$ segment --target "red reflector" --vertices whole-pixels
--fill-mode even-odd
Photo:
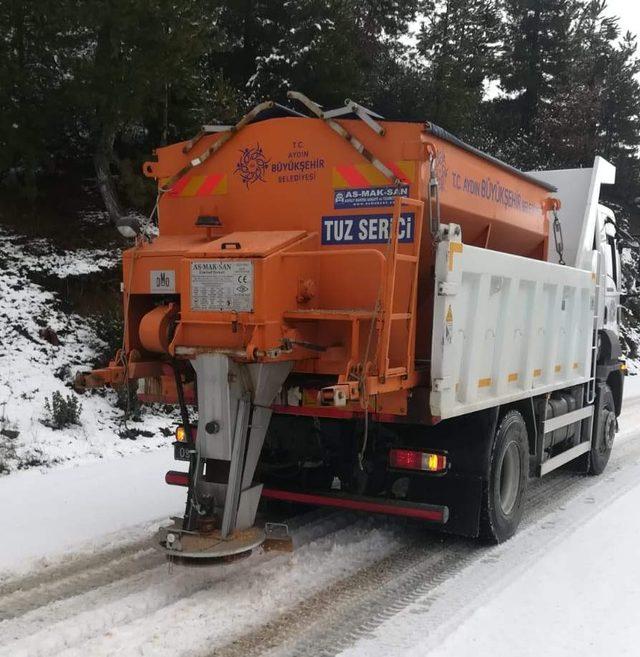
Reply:
[[[181,486],[188,487],[189,483],[188,474],[186,473],[175,471],[168,471],[165,476],[165,482],[170,485]]]

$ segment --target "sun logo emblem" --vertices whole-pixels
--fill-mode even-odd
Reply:
[[[270,160],[266,158],[259,143],[254,146],[241,149],[241,156],[233,173],[239,174],[244,184],[248,188],[250,184],[258,181],[265,182],[265,176]]]

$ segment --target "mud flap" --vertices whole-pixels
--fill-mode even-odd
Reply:
[[[434,477],[427,481],[427,477],[416,477],[410,484],[410,496],[412,500],[418,500],[432,504],[446,506],[449,510],[448,522],[438,527],[438,531],[470,537],[477,537],[479,533],[480,512],[483,489],[483,479],[479,476],[449,473],[444,477]]]
[[[449,521],[440,529],[445,532],[476,538],[479,534],[481,508],[485,483],[489,480],[490,453],[499,415],[499,408],[493,408],[444,421],[432,428],[420,443],[420,448],[441,450],[447,454],[451,464],[450,470],[444,476],[419,474],[410,477],[409,499],[448,506],[450,512]]]

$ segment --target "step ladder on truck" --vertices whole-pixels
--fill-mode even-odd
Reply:
[[[353,101],[328,112],[298,92],[288,93],[301,110],[270,102],[261,103],[234,126],[206,126],[192,140],[160,148],[142,170],[158,184],[158,235],[149,239],[128,219],[119,227],[136,241],[123,255],[124,346],[107,368],[79,376],[82,386],[137,384],[140,400],[179,404],[182,419],[174,445],[176,459],[188,462],[188,470],[168,472],[167,483],[187,487],[185,515],[159,534],[162,548],[171,556],[216,557],[251,550],[265,540],[264,528],[254,524],[260,500],[276,500],[416,518],[444,531],[502,541],[514,534],[521,517],[527,482],[570,462],[586,473],[601,474],[610,455],[622,402],[624,366],[617,323],[621,281],[615,216],[599,203],[601,185],[615,183],[615,168],[597,156],[592,169],[524,173],[468,145],[430,122],[390,122]]]

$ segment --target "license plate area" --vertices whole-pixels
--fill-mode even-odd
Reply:
[[[195,445],[192,443],[173,442],[174,450],[174,460],[189,462],[191,459],[191,452],[195,449]]]

